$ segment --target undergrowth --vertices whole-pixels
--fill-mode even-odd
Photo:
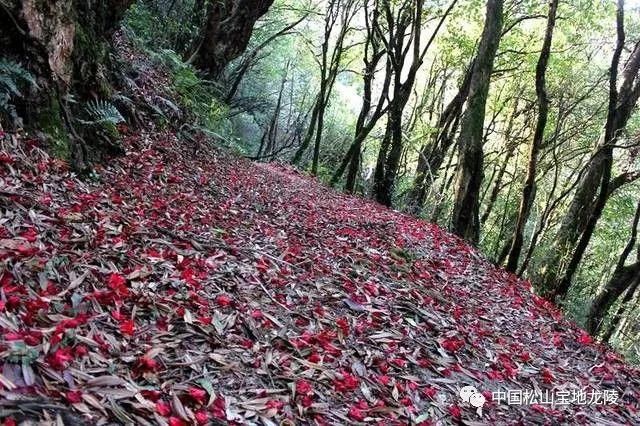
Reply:
[[[198,135],[244,154],[245,149],[235,135],[229,108],[221,99],[222,93],[218,84],[205,78],[183,58],[188,50],[184,43],[193,43],[197,35],[195,27],[186,30],[186,39],[180,41],[176,34],[183,33],[185,29],[175,30],[190,12],[183,10],[168,16],[160,16],[147,6],[136,4],[128,13],[124,23],[124,33],[133,46],[144,54],[154,67],[159,67],[167,73],[170,81],[169,95],[156,100],[162,105],[148,105],[155,111],[157,119],[161,125],[173,125],[184,136],[191,138]],[[176,115],[181,117],[176,121]]]

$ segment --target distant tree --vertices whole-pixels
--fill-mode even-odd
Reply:
[[[351,23],[359,8],[359,3],[355,0],[329,0],[324,16],[323,39],[318,63],[319,69],[319,82],[320,87],[314,104],[308,129],[304,139],[292,159],[293,164],[299,164],[312,141],[314,140],[311,171],[313,175],[317,174],[319,163],[320,148],[323,136],[325,114],[334,86],[337,77],[341,69],[344,54],[348,48],[345,44],[346,38],[352,29]]]
[[[374,198],[382,204],[390,206],[399,165],[403,150],[403,113],[411,95],[418,71],[423,63],[426,54],[433,42],[444,22],[457,2],[457,0],[452,1],[440,18],[435,28],[426,43],[422,44],[423,8],[423,0],[406,0],[395,5],[388,1],[384,1],[381,15],[384,19],[384,24],[379,28],[384,32],[380,35],[387,50],[387,54],[390,60],[393,75],[386,116],[387,120],[384,135],[380,144],[374,173],[373,192]]]
[[[381,38],[383,32],[379,30],[380,0],[364,0],[365,39],[363,53],[364,70],[362,75],[363,87],[362,105],[356,123],[353,140],[340,165],[332,177],[331,184],[335,185],[342,177],[347,169],[347,177],[344,190],[351,193],[355,190],[357,177],[360,169],[360,161],[362,146],[366,138],[386,111],[385,107],[388,96],[392,73],[390,58],[388,56],[385,65],[382,85],[377,101],[374,105],[373,88],[379,64],[388,52]]]

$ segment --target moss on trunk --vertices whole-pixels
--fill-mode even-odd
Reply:
[[[124,14],[133,0],[114,0],[104,1],[82,0],[10,0],[0,15],[0,55],[13,59],[23,64],[37,78],[40,89],[31,93],[19,102],[18,109],[26,130],[45,134],[50,141],[53,154],[68,160],[76,167],[86,165],[87,158],[75,158],[74,152],[83,154],[100,147],[78,150],[74,144],[83,142],[71,127],[69,114],[73,107],[60,104],[67,95],[73,95],[79,106],[91,99],[107,99],[113,94],[112,83],[116,74],[111,52],[111,39]]]

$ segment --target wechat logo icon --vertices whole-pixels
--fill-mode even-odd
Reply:
[[[462,400],[468,403],[472,406],[479,409],[483,407],[487,399],[473,386],[465,386],[460,389],[459,394]]]

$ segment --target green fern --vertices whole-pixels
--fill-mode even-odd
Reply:
[[[22,93],[21,88],[27,86],[38,87],[34,76],[19,64],[15,62],[2,58],[0,58],[0,110],[8,113],[12,111],[12,106],[10,102],[11,98],[16,97],[21,97]]]
[[[94,100],[88,102],[85,106],[85,112],[88,117],[88,120],[78,120],[83,124],[91,125],[98,124],[109,124],[116,125],[125,121],[125,120],[121,114],[115,106],[109,102],[102,100]]]

